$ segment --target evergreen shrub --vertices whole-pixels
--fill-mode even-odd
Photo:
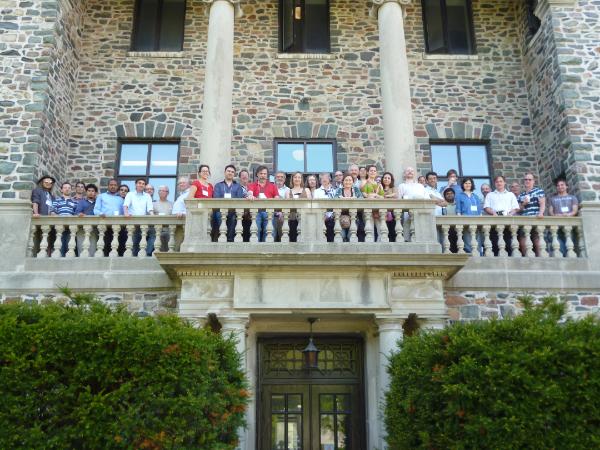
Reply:
[[[0,449],[109,449],[114,448],[159,449],[233,449],[238,441],[236,429],[242,425],[248,394],[234,342],[210,331],[195,329],[177,317],[139,318],[121,309],[115,311],[82,295],[74,296],[68,305],[52,304],[43,306],[22,304],[0,306]]]
[[[523,314],[509,320],[456,324],[435,332],[422,332],[403,341],[399,352],[390,359],[391,385],[386,397],[385,419],[389,449],[583,449],[600,448],[600,323],[596,317],[577,321],[563,320],[564,306],[552,298],[546,298],[541,307],[532,307],[530,299],[522,299],[526,306]]]

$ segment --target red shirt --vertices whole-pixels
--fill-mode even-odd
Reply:
[[[194,198],[212,198],[213,196],[213,186],[209,182],[208,186],[203,186],[198,179],[192,183],[192,186],[195,186],[197,189],[195,193]]]
[[[261,192],[267,198],[278,198],[279,192],[275,184],[267,181],[264,187],[261,187],[258,182],[248,184],[248,191],[252,192],[255,198],[260,198]]]

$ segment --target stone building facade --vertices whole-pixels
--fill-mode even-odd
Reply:
[[[0,229],[10,230],[0,249],[0,303],[55,301],[61,285],[95,292],[108,304],[126,304],[140,316],[175,312],[198,323],[218,319],[224,333],[233,333],[243,354],[253,394],[240,449],[265,448],[264,392],[277,395],[279,380],[268,377],[270,350],[285,342],[285,355],[294,354],[308,335],[306,318],[317,317],[317,343],[337,355],[350,355],[357,371],[331,378],[360,402],[360,443],[351,448],[385,449],[385,432],[380,414],[381,397],[387,386],[386,357],[403,335],[403,325],[413,313],[425,328],[439,328],[449,321],[507,318],[521,310],[520,296],[560,295],[568,304],[570,317],[599,313],[600,283],[600,147],[600,46],[600,4],[596,0],[468,1],[476,50],[468,54],[431,53],[427,48],[422,0],[329,0],[329,53],[289,53],[280,51],[279,0],[187,0],[182,51],[140,51],[131,49],[136,2],[132,0],[34,0],[22,2],[0,1]],[[301,210],[301,240],[295,244],[208,241],[209,212],[232,204],[190,202],[187,218],[95,219],[32,218],[27,200],[37,178],[46,173],[60,180],[95,182],[103,188],[118,172],[121,142],[178,142],[177,174],[195,176],[199,164],[209,162],[213,167],[213,180],[218,182],[225,162],[250,170],[261,164],[276,168],[275,142],[282,139],[333,141],[337,169],[372,163],[397,175],[409,164],[423,174],[432,168],[432,144],[476,143],[486,146],[491,175],[503,174],[512,182],[531,170],[550,193],[555,178],[563,174],[583,204],[580,218],[507,219],[499,225],[485,218],[456,220],[457,225],[433,216],[432,202],[376,203],[372,208],[410,212],[413,228],[405,242],[326,243],[320,219],[331,206],[316,201],[299,204],[272,203],[268,212]],[[170,250],[145,258],[116,251],[76,256],[74,242],[63,259],[51,244],[50,234],[75,227],[89,240],[94,231],[146,229],[152,225],[174,230]],[[482,255],[450,252],[447,238],[452,230],[475,228],[486,235],[500,226],[514,234],[542,230],[552,238],[546,253],[534,258],[529,247],[521,259],[515,238],[503,252]],[[291,371],[280,379],[320,392],[309,376]],[[568,236],[566,253],[560,254],[556,241],[559,231]],[[373,216],[367,207],[363,212],[373,225]],[[249,209],[246,202],[232,208]]]

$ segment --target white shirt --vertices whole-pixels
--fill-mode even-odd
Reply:
[[[150,195],[144,192],[140,193],[134,191],[127,194],[124,201],[124,206],[128,207],[128,213],[131,215],[136,216],[149,215],[153,210],[153,203]]]
[[[185,215],[186,214],[186,210],[185,201],[189,194],[189,188],[188,188],[180,194],[176,200],[173,204],[172,213],[174,215],[181,214]]]
[[[290,191],[290,188],[288,186],[284,185],[281,187],[277,186],[279,194],[279,198],[284,199],[286,198],[286,194]]]
[[[519,209],[519,205],[515,196],[511,191],[506,190],[502,192],[495,190],[487,195],[484,202],[484,208],[491,208],[494,212],[503,211],[506,215],[510,211],[515,209]]]
[[[321,186],[314,191],[314,199],[328,199],[332,198],[332,197],[328,195],[327,191]],[[330,185],[330,192],[335,191]]]
[[[426,199],[430,197],[425,193],[425,189],[422,184],[415,182],[410,183],[401,183],[398,187],[398,197],[401,199],[405,199],[409,200],[414,199]]]
[[[444,200],[443,196],[440,192],[428,185],[425,188],[426,194],[429,195],[429,198],[434,198],[438,200]],[[443,215],[443,209],[441,206],[437,205],[435,207],[435,216],[439,216]]]

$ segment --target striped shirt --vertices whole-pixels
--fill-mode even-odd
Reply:
[[[52,212],[60,216],[70,216],[74,215],[75,209],[77,205],[77,201],[71,198],[67,198],[59,197],[54,200],[52,204],[51,212]]]
[[[539,214],[540,210],[540,204],[539,199],[545,197],[545,193],[544,190],[538,187],[534,187],[531,191],[521,193],[518,197],[518,201],[521,206],[524,201],[525,197],[529,196],[529,202],[523,206],[523,210],[520,214],[524,216],[535,216]]]

